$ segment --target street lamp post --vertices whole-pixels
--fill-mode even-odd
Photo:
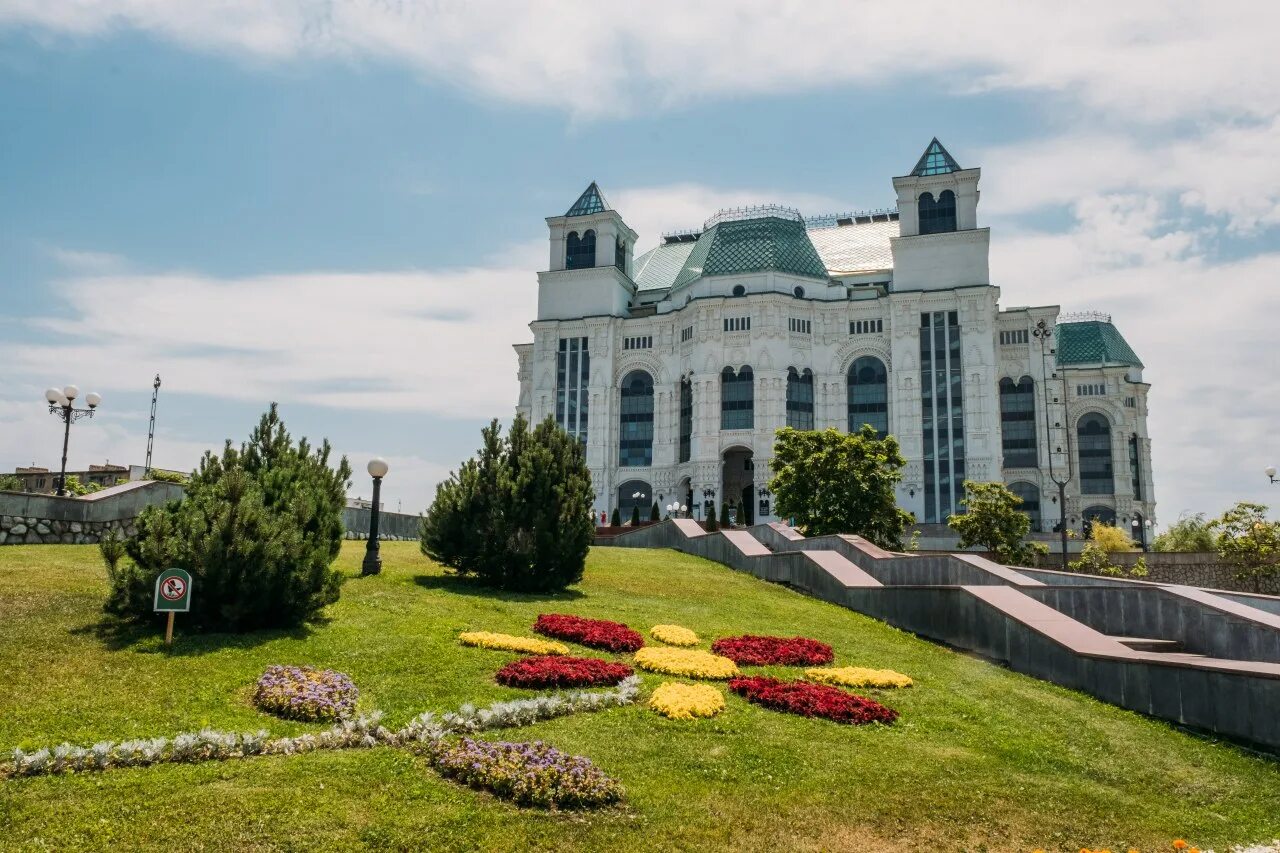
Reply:
[[[83,417],[92,418],[102,398],[99,394],[91,391],[85,398],[88,409],[76,409],[73,405],[75,400],[79,395],[79,388],[74,385],[69,385],[62,389],[52,388],[47,389],[45,397],[51,414],[57,414],[65,423],[60,475],[58,481],[57,492],[58,496],[66,496],[66,473],[70,427],[73,422]]]
[[[1048,383],[1051,374],[1048,367],[1048,354],[1055,351],[1048,345],[1054,333],[1044,319],[1040,319],[1032,333],[1040,342],[1042,358],[1042,390],[1047,448],[1049,452],[1049,469],[1050,479],[1057,485],[1060,510],[1061,564],[1062,571],[1068,571],[1067,535],[1066,514],[1067,510],[1066,486],[1072,477],[1072,467],[1069,426],[1065,429],[1067,450],[1066,457],[1066,472],[1060,477],[1054,466],[1054,452],[1050,429]],[[1062,374],[1062,405],[1065,413],[1067,387],[1064,368],[1058,367]]]
[[[1276,478],[1277,468],[1273,465],[1269,465],[1264,469],[1264,473],[1268,478],[1271,484],[1275,484],[1280,481]]]
[[[367,470],[373,480],[373,487],[370,526],[365,555],[362,566],[362,575],[366,576],[380,573],[382,566],[380,555],[379,534],[380,490],[382,480],[390,470],[386,461],[380,457],[376,457],[367,464]]]

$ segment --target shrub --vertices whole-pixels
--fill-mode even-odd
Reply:
[[[719,528],[715,511],[715,504],[713,500],[708,502],[707,509],[707,517],[706,530],[709,532],[716,532]]]
[[[318,670],[307,666],[299,667],[274,665],[269,667],[257,681],[253,702],[260,709],[284,718],[308,721],[335,720],[348,716],[354,709],[360,692],[346,674],[330,670]]]
[[[487,790],[497,796],[523,806],[554,807],[569,809],[595,808],[617,802],[624,796],[621,786],[598,769],[587,758],[571,756],[542,742],[524,743],[479,741],[463,738],[456,743],[434,742],[428,753],[432,765],[441,775],[472,787]]]
[[[897,712],[871,700],[851,694],[833,687],[796,681],[785,682],[771,677],[742,677],[731,680],[728,687],[751,702],[772,709],[809,717],[819,717],[846,724],[891,723],[899,717]]]
[[[556,642],[499,633],[482,632],[464,632],[459,635],[459,641],[465,645],[489,649],[509,651],[538,655],[566,655],[569,651],[568,647],[560,643]]]
[[[671,719],[689,720],[700,717],[712,717],[724,710],[726,704],[721,691],[708,685],[688,684],[673,682],[663,682],[652,694],[648,706],[656,712]]]
[[[168,482],[181,484],[187,482],[188,477],[180,472],[158,469],[152,469],[146,474],[146,479],[161,482]]]
[[[650,512],[649,519],[652,523],[661,520],[660,510],[656,501],[652,505]]]
[[[719,519],[719,526],[722,528],[728,528],[732,527],[732,523],[730,515],[730,502],[727,501],[723,503],[722,502]]]
[[[830,645],[802,637],[787,638],[767,636],[745,635],[739,637],[723,638],[713,642],[712,651],[730,659],[740,665],[814,665],[831,663],[834,656]]]
[[[0,474],[0,491],[11,491],[20,492],[24,490],[22,481],[15,475],[11,474]]]
[[[739,674],[737,666],[732,660],[701,650],[652,647],[639,650],[635,655],[635,662],[638,667],[644,670],[678,676],[723,679],[731,678]]]
[[[423,520],[420,537],[422,553],[464,575],[474,576],[494,588],[524,591],[555,591],[580,581],[595,529],[591,507],[594,494],[580,443],[549,418],[531,430],[523,416],[517,416],[504,438],[496,419],[483,432],[483,445],[478,454],[437,487],[436,498]]]
[[[496,681],[505,686],[532,689],[571,688],[615,685],[634,674],[632,668],[624,664],[610,662],[595,658],[586,658],[567,656],[536,656],[520,659],[504,666],[496,673]]]
[[[119,562],[125,555],[125,541],[116,530],[110,530],[101,537],[98,544],[100,553],[107,571],[109,586],[115,587],[116,579]]]
[[[651,636],[660,641],[669,645],[686,647],[697,645],[700,641],[696,633],[689,629],[676,625],[654,625],[650,630]]]
[[[909,687],[913,685],[912,678],[888,669],[881,670],[857,667],[841,667],[839,668],[811,668],[805,670],[805,675],[809,680],[825,684],[849,687],[867,687],[886,688]]]
[[[351,471],[345,458],[332,468],[328,441],[314,452],[305,438],[294,444],[273,403],[249,438],[237,451],[228,441],[220,457],[206,452],[182,502],[146,508],[137,520],[137,534],[125,543],[132,565],[120,568],[106,605],[108,612],[140,621],[154,619],[152,594],[156,577],[161,570],[178,565],[193,574],[191,609],[183,624],[198,630],[248,631],[260,628],[296,626],[338,599],[342,575],[332,568],[344,535],[341,515]]]
[[[630,519],[630,523],[632,527],[637,527],[640,523],[639,505],[633,507]]]
[[[610,520],[610,525],[613,527],[621,527],[622,523],[619,509],[615,507],[612,512]]]
[[[563,614],[542,614],[537,617],[534,627],[535,632],[560,639],[567,640],[589,647],[614,652],[633,652],[643,646],[643,639],[639,633],[620,623]]]

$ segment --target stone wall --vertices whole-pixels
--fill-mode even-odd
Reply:
[[[95,544],[111,530],[122,536],[133,535],[133,521],[146,506],[181,499],[185,493],[182,485],[166,482],[142,481],[123,484],[81,497],[62,497],[14,492],[0,492],[0,545],[35,544]]]
[[[1264,578],[1260,590],[1255,590],[1250,582],[1237,580],[1234,567],[1222,562],[1215,552],[1192,553],[1188,552],[1153,552],[1145,554],[1138,553],[1118,554],[1113,556],[1114,563],[1132,566],[1141,557],[1145,557],[1149,574],[1144,579],[1149,581],[1244,592],[1259,592],[1272,595],[1280,595],[1280,577]]]

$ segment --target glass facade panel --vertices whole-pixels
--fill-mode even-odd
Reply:
[[[965,443],[963,405],[963,369],[961,361],[961,336],[957,311],[922,312],[920,327],[920,383],[922,398],[922,434],[924,450],[924,498],[926,523],[943,523],[952,512],[960,512],[965,478]]]
[[[850,367],[847,378],[848,401],[847,405],[848,429],[850,433],[860,430],[863,424],[870,424],[883,439],[888,433],[888,404],[887,369],[882,361],[871,356],[857,358]]]
[[[1142,481],[1140,465],[1140,439],[1136,433],[1131,435],[1129,442],[1129,458],[1132,492],[1135,500],[1143,500]]]
[[[691,455],[691,443],[693,412],[693,397],[691,380],[681,380],[680,387],[679,416],[679,456],[678,461],[682,463],[690,461]]]
[[[570,232],[566,238],[566,269],[574,269],[591,268],[595,267],[596,237],[594,230],[586,230],[580,238],[577,232]]]
[[[787,426],[801,430],[814,430],[814,392],[812,371],[806,368],[802,373],[798,373],[795,368],[790,368],[788,372],[786,407]]]
[[[1030,531],[1039,532],[1043,530],[1042,524],[1040,500],[1040,489],[1032,483],[1024,482],[1016,482],[1008,486],[1010,491],[1023,500],[1019,510],[1028,516],[1031,522]]]
[[[1038,456],[1035,414],[1034,383],[1030,376],[1023,376],[1016,385],[1011,378],[1001,378],[999,386],[1000,397],[1003,462],[1004,468],[1033,468],[1038,466]]]
[[[644,370],[635,370],[624,377],[620,393],[619,426],[619,465],[623,467],[651,466],[654,429],[654,391],[652,377]]]
[[[588,419],[588,396],[589,362],[588,341],[586,337],[560,338],[557,356],[556,414],[557,423],[570,434],[585,444],[587,439]]]
[[[933,195],[927,192],[921,195],[918,201],[919,227],[919,234],[923,235],[939,233],[953,232],[957,230],[955,194],[950,190],[944,190],[935,200]]]
[[[750,429],[754,427],[753,373],[749,366],[745,366],[735,373],[732,368],[726,367],[722,372],[721,403],[722,414],[721,421],[721,430]]]
[[[1078,441],[1077,448],[1082,494],[1105,495],[1114,494],[1114,482],[1110,424],[1102,415],[1091,413],[1082,417],[1078,423],[1077,433]]]

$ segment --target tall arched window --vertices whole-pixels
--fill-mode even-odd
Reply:
[[[688,462],[691,457],[691,443],[693,412],[693,397],[691,380],[686,378],[681,381],[680,386],[679,413],[679,456],[677,460],[681,463]]]
[[[814,392],[812,371],[807,368],[800,373],[793,367],[788,369],[786,405],[786,426],[801,430],[814,430]]]
[[[596,235],[594,230],[586,230],[580,238],[576,231],[568,234],[566,240],[566,269],[574,269],[591,268],[595,266],[596,243]]]
[[[615,245],[615,254],[614,265],[625,273],[626,269],[626,259],[627,245],[623,239],[618,238]]]
[[[1016,482],[1007,486],[1011,492],[1023,500],[1018,509],[1029,517],[1031,522],[1030,530],[1034,532],[1042,531],[1041,522],[1040,491],[1038,487],[1028,482]]]
[[[852,433],[858,431],[864,423],[873,426],[882,438],[888,434],[887,399],[888,395],[887,380],[887,371],[883,362],[872,356],[863,356],[854,361],[848,372],[848,431]]]
[[[1090,413],[1080,418],[1077,429],[1078,443],[1077,450],[1082,494],[1114,494],[1114,483],[1110,423],[1102,414]]]
[[[1025,375],[1015,384],[1011,378],[1001,378],[999,385],[1004,468],[1033,468],[1038,466],[1037,440],[1035,418],[1034,383],[1031,377]]]
[[[619,486],[616,493],[620,519],[624,524],[630,521],[634,510],[638,510],[640,520],[645,521],[649,520],[651,507],[656,500],[648,483],[640,480],[631,480],[623,483]]]
[[[619,420],[619,465],[623,467],[648,466],[652,464],[652,455],[654,428],[654,392],[652,376],[644,370],[634,370],[627,374],[622,381]]]
[[[732,367],[726,367],[722,372],[721,403],[721,430],[742,429],[750,429],[754,428],[753,373],[749,366],[743,366],[736,374]]]
[[[935,200],[933,195],[927,192],[921,195],[918,201],[919,231],[920,235],[951,232],[957,231],[955,194],[950,190],[944,190]]]
[[[1116,514],[1113,508],[1102,506],[1092,506],[1084,509],[1082,529],[1085,535],[1090,536],[1094,523],[1100,523],[1116,527]],[[1130,531],[1123,531],[1127,534]]]

